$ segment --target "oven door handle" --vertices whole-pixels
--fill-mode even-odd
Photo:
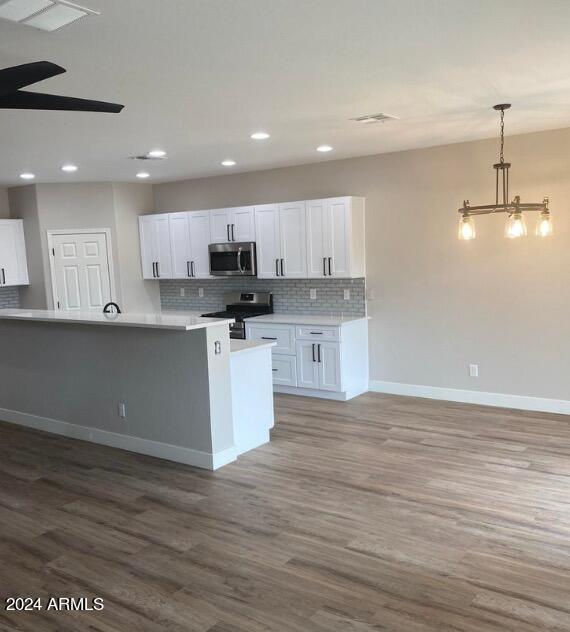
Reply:
[[[237,253],[237,264],[239,272],[243,275],[244,274],[244,270],[242,266],[241,260],[242,252],[242,247],[239,247]]]

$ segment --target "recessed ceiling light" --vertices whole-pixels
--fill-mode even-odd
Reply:
[[[221,162],[222,165],[228,167],[235,166],[236,164],[236,162],[234,160],[228,159]]]
[[[79,169],[78,168],[76,165],[70,164],[66,164],[61,167],[62,172],[63,171],[69,173],[75,172]]]
[[[333,147],[329,145],[319,145],[316,150],[323,153],[332,151],[333,149]]]
[[[257,131],[259,132],[252,133],[250,137],[251,139],[258,140],[264,140],[269,138],[270,134],[266,132],[261,131]]]
[[[166,151],[158,149],[155,149],[148,152],[147,157],[152,158],[164,158],[166,155]]]
[[[31,180],[35,178],[35,176],[33,173],[25,172],[19,175],[20,178],[26,180]]]
[[[150,177],[150,174],[147,172],[140,172],[136,174],[136,177],[140,179],[145,179]]]

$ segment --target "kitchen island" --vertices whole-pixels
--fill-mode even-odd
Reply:
[[[204,318],[192,313],[110,314],[97,313],[7,309],[0,312],[0,420],[214,470],[236,459],[237,455],[268,440],[268,429],[274,417],[266,415],[256,423],[268,425],[265,433],[254,433],[257,438],[239,439],[248,434],[239,424],[250,422],[247,415],[234,415],[231,351],[228,325],[233,320]],[[263,370],[264,361],[256,362],[269,345],[253,345],[249,349],[239,348],[240,355],[250,354],[255,371]],[[260,384],[271,382],[271,368],[268,364],[265,375],[258,376]]]

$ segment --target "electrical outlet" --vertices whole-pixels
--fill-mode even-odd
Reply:
[[[350,289],[344,289],[344,300],[350,300]]]
[[[475,378],[479,377],[479,368],[478,364],[469,364],[469,373],[470,377],[474,377]]]
[[[180,295],[181,297],[185,297],[185,288],[180,288]]]
[[[204,288],[199,288],[198,291],[198,296],[202,298],[204,297]]]
[[[315,288],[311,288],[310,291],[310,299],[312,300],[316,300],[317,298],[317,291]]]
[[[125,417],[126,419],[126,406],[124,402],[119,402],[118,407],[118,416],[124,419]]]

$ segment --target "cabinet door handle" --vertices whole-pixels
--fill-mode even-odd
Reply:
[[[311,331],[310,334],[313,335],[323,335],[323,332],[321,332]]]
[[[321,345],[319,344],[317,345],[318,357],[318,362],[321,363]]]
[[[192,276],[191,269],[191,262],[189,261],[187,261],[187,276],[190,277]]]
[[[231,224],[231,231],[232,237],[232,241],[235,241],[235,236],[234,232],[235,226],[234,224]]]
[[[272,370],[273,372],[277,372],[279,370],[274,368]]]
[[[326,270],[326,259],[327,258],[323,257],[323,275],[325,276],[327,275]]]
[[[279,259],[277,259],[275,260],[276,268],[276,275],[277,277],[280,276],[279,271]]]
[[[230,234],[230,226],[231,225],[227,224],[227,238],[228,242],[231,241]]]
[[[285,276],[284,271],[284,260],[282,257],[280,261],[281,263],[281,276]]]
[[[278,340],[276,339],[278,338],[274,337],[261,336],[261,339],[268,340]]]
[[[6,283],[5,269],[3,267],[2,269],[2,284],[5,285]]]
[[[159,263],[157,260],[156,265],[157,278],[160,278],[159,267]]]
[[[194,277],[195,277],[194,261],[191,261],[191,276]]]
[[[332,258],[330,256],[328,259],[328,266],[329,276],[332,276],[332,272],[331,267]]]
[[[152,272],[153,278],[156,278],[156,275],[155,262],[152,262]]]
[[[317,361],[315,359],[315,343],[313,343],[312,346],[312,360],[313,362]]]

